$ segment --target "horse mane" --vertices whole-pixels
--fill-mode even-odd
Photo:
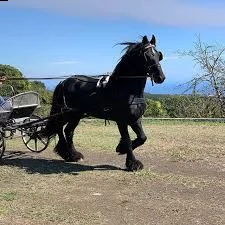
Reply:
[[[144,46],[142,42],[122,42],[120,43],[115,44],[118,45],[122,45],[126,46],[122,49],[121,53],[124,52],[126,52],[120,57],[119,61],[111,75],[115,75],[115,74],[118,70],[119,66],[120,66],[122,61],[124,60],[127,55],[130,55],[134,53],[139,53],[139,55]]]
[[[117,44],[121,45],[125,45],[125,46],[122,50],[123,53],[125,50],[125,54],[129,54],[134,51],[136,51],[134,52],[142,50],[143,46],[144,45],[140,42],[124,42],[120,43]]]

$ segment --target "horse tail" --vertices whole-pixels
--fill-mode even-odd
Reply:
[[[52,104],[49,117],[45,128],[43,132],[43,136],[48,137],[52,137],[56,135],[57,133],[57,131],[61,124],[60,121],[64,120],[61,113],[63,104],[62,82],[60,82],[56,87],[54,91],[52,100]]]

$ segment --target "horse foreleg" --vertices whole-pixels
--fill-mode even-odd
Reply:
[[[135,171],[143,169],[143,164],[138,160],[135,157],[132,150],[132,144],[128,130],[128,125],[124,123],[121,123],[117,122],[118,127],[121,137],[121,139],[119,144],[116,149],[121,148],[119,149],[124,148],[124,151],[125,149],[127,155],[126,160],[126,167],[128,171]]]
[[[65,134],[66,142],[67,140],[68,151],[70,155],[70,161],[72,161],[76,162],[84,159],[84,156],[79,152],[76,149],[73,142],[74,131],[78,124],[80,120],[80,118],[76,118],[76,119],[69,121],[64,130]]]
[[[139,120],[134,123],[133,123],[130,125],[133,131],[136,133],[137,137],[136,139],[132,141],[132,150],[133,150],[138,147],[144,144],[147,139],[147,138],[143,130],[141,122],[141,119],[139,119]],[[120,154],[126,154],[127,152],[128,151],[124,148],[123,143],[124,142],[120,142],[116,149],[116,153],[117,152]]]
[[[147,139],[147,138],[143,130],[141,122],[141,119],[140,119],[134,123],[130,125],[133,131],[136,133],[137,137],[136,139],[132,141],[132,148],[133,150],[138,147],[144,144]]]

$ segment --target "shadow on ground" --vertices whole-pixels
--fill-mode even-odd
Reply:
[[[123,170],[120,168],[115,166],[109,165],[96,165],[92,166],[79,163],[68,163],[62,160],[57,160],[53,159],[53,160],[45,158],[37,158],[32,156],[32,155],[19,151],[15,151],[4,155],[3,157],[0,161],[0,165],[4,165],[13,167],[17,167],[24,170],[28,173],[33,174],[33,173],[48,174],[66,173],[69,174],[77,175],[81,172],[85,171],[102,170]]]

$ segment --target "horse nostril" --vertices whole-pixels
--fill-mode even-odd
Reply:
[[[165,76],[160,76],[154,79],[155,83],[159,83],[159,84],[164,82],[165,78]]]
[[[162,77],[161,80],[160,84],[161,83],[163,83],[165,79],[165,77]]]

